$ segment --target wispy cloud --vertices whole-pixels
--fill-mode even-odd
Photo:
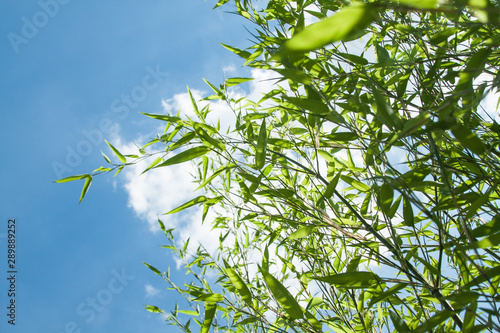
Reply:
[[[157,219],[161,219],[167,228],[175,228],[178,241],[182,242],[190,239],[190,249],[195,250],[200,243],[209,253],[214,253],[218,246],[220,231],[211,229],[211,222],[216,216],[215,212],[210,212],[204,224],[201,223],[202,208],[193,207],[180,214],[162,215],[200,194],[194,192],[197,186],[193,181],[192,175],[197,173],[196,166],[190,162],[163,168],[153,169],[141,175],[141,174],[153,160],[148,160],[126,167],[120,180],[128,196],[128,205],[140,219],[146,222],[150,231],[155,232],[159,230]],[[255,79],[249,83],[249,92],[245,92],[240,86],[232,87],[229,93],[236,98],[246,96],[250,99],[258,101],[264,93],[272,89],[277,74],[252,69],[251,75]],[[208,103],[212,111],[207,122],[215,124],[220,120],[221,128],[227,128],[234,123],[234,113],[224,101],[211,101],[207,102],[200,102],[199,109]],[[170,112],[175,113],[181,109],[181,117],[195,117],[190,97],[187,91],[162,101],[166,113]],[[112,142],[123,154],[136,153],[138,148],[132,143],[128,143],[123,137],[117,135]],[[195,101],[211,93],[199,90],[191,90]],[[158,128],[154,128],[155,132],[141,138],[133,139],[139,145],[146,143],[146,138],[156,136]]]
[[[153,297],[160,293],[160,290],[156,288],[155,288],[150,284],[146,284],[145,287],[146,297]]]

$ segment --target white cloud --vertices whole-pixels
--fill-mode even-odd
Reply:
[[[219,230],[211,230],[211,223],[216,216],[215,212],[209,211],[205,223],[201,223],[202,210],[198,207],[193,207],[179,214],[162,215],[195,197],[202,194],[193,192],[197,186],[193,181],[191,174],[196,174],[197,170],[195,165],[190,162],[152,170],[140,175],[157,156],[127,167],[122,172],[121,183],[128,196],[128,205],[140,219],[146,222],[150,231],[154,232],[159,230],[157,219],[161,219],[167,228],[176,228],[176,239],[181,243],[190,238],[189,249],[193,251],[201,244],[210,253],[214,253],[219,245]],[[256,79],[250,82],[250,93],[246,92],[238,86],[230,88],[229,93],[235,98],[246,96],[254,100],[259,100],[264,93],[270,90],[275,82],[269,80],[277,77],[277,74],[258,70],[252,70],[252,76]],[[209,115],[207,122],[215,125],[220,118],[222,128],[226,128],[234,123],[234,113],[224,101],[217,100],[208,102],[198,102],[198,108],[202,109],[204,105],[209,104],[212,111]],[[161,101],[166,112],[175,114],[181,109],[181,117],[196,118],[188,92],[176,94],[172,97]],[[115,147],[124,154],[136,154],[138,149],[133,143],[125,143],[127,140],[117,135],[112,142]],[[197,101],[210,93],[198,90],[190,90],[194,98]],[[157,131],[145,137],[133,140],[139,145],[146,143],[146,137],[156,137]]]
[[[160,293],[160,290],[156,288],[155,288],[151,285],[150,284],[146,284],[145,287],[146,297],[153,297]]]

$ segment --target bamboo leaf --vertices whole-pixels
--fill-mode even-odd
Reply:
[[[215,9],[223,5],[228,2],[230,1],[228,0],[219,0],[215,6],[212,8]]]
[[[251,53],[247,51],[242,50],[238,48],[237,48],[224,44],[221,43],[221,45],[230,51],[245,59],[248,59],[251,55]]]
[[[201,327],[200,333],[208,333],[212,324],[217,308],[217,304],[212,302],[207,302],[205,305],[205,314],[203,323]]]
[[[181,205],[165,214],[163,215],[173,214],[181,211],[190,207],[204,202],[208,200],[208,198],[202,195],[199,196]]]
[[[163,311],[159,308],[155,306],[147,305],[146,304],[145,309],[148,311],[154,313],[162,313]]]
[[[143,261],[144,264],[156,274],[159,275],[161,275],[161,272],[156,268],[150,265]]]
[[[241,84],[245,82],[247,82],[253,80],[253,78],[235,77],[234,78],[230,78],[226,80],[226,86],[229,87]]]
[[[247,305],[252,306],[252,295],[250,291],[243,280],[239,275],[234,268],[230,267],[226,261],[224,261],[224,263],[226,267],[226,273],[234,287],[236,288],[241,297],[247,304]]]
[[[391,310],[389,310],[389,314],[393,324],[396,329],[397,332],[400,333],[410,333],[410,330],[406,323],[398,314]]]
[[[427,332],[431,330],[435,327],[443,323],[455,314],[453,311],[445,310],[437,312],[433,317],[432,317],[411,332],[418,333],[422,333]]]
[[[283,286],[279,280],[278,280],[272,275],[260,267],[259,268],[264,278],[266,284],[272,293],[276,300],[283,308],[291,318],[296,319],[301,319],[303,316],[303,310],[295,299],[291,294],[288,289]]]
[[[210,294],[203,294],[194,299],[196,300],[194,301],[216,302],[220,302],[224,300],[224,299],[223,295],[217,293],[214,293]]]
[[[170,158],[164,162],[154,167],[155,168],[163,167],[177,164],[192,160],[198,157],[200,157],[206,154],[211,150],[209,147],[203,146],[198,146],[189,149],[185,151],[179,153]]]
[[[451,130],[453,134],[462,145],[467,148],[474,153],[480,155],[485,152],[485,146],[483,142],[478,138],[476,134],[472,132],[463,125],[457,125]]]
[[[341,273],[324,277],[314,278],[317,280],[331,284],[340,287],[351,289],[369,288],[377,284],[381,279],[375,274],[371,272],[349,272],[347,273]]]
[[[307,227],[302,227],[297,230],[287,237],[288,240],[293,240],[302,238],[306,237],[315,232],[315,231],[317,227],[313,226],[305,226]]]
[[[80,198],[79,202],[81,203],[81,202],[86,194],[87,193],[92,181],[92,177],[91,175],[87,175],[86,180],[83,187]]]
[[[105,140],[106,142],[118,158],[122,163],[126,163],[126,158],[112,145],[107,141]]]
[[[260,129],[257,143],[255,159],[256,167],[257,169],[261,169],[264,167],[265,163],[266,152],[267,142],[267,131],[265,118],[262,122]]]
[[[285,43],[284,47],[279,51],[278,56],[283,56],[298,52],[308,52],[322,47],[328,44],[338,41],[348,41],[353,35],[363,31],[368,25],[378,17],[378,11],[374,6],[360,2],[354,2],[351,6],[343,7],[340,11],[329,18],[311,25],[307,27],[302,31],[298,33]]]
[[[84,179],[91,175],[88,174],[81,174],[83,175],[78,175],[66,177],[55,181],[53,182],[57,183],[63,183],[72,181],[77,180]]]

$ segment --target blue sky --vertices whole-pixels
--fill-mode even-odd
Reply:
[[[0,78],[1,170],[2,175],[0,239],[0,332],[177,332],[159,317],[144,310],[144,304],[156,305],[166,310],[173,308],[177,296],[163,289],[168,286],[142,264],[144,260],[164,270],[170,265],[177,280],[182,281],[184,273],[176,270],[172,256],[158,245],[165,245],[165,238],[153,228],[151,218],[161,212],[149,211],[155,207],[165,212],[181,198],[168,197],[178,191],[189,197],[189,186],[179,189],[152,177],[135,184],[133,171],[114,178],[106,175],[96,178],[84,202],[78,204],[82,182],[55,184],[57,177],[89,172],[105,163],[99,151],[109,152],[103,138],[127,149],[132,139],[146,138],[156,130],[157,123],[142,116],[137,112],[162,113],[166,108],[182,106],[187,84],[200,96],[206,91],[202,78],[218,83],[243,62],[220,46],[220,42],[241,47],[248,45],[244,22],[236,16],[212,9],[216,1],[189,0],[185,1],[110,1],[43,0],[15,2],[0,1]],[[7,323],[8,290],[7,271],[7,221],[16,219],[16,327]],[[159,202],[141,204],[144,194],[153,191],[165,194]],[[182,220],[171,222],[179,226]],[[184,236],[190,231],[183,229]]]

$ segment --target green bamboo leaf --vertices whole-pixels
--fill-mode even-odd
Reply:
[[[198,107],[196,102],[188,85],[187,87],[188,93],[190,97],[190,98],[195,114],[199,116],[200,115]]]
[[[473,236],[478,238],[493,234],[499,232],[500,232],[500,215],[496,215],[492,220],[482,225],[471,231],[471,233]]]
[[[324,277],[314,278],[317,280],[341,287],[351,289],[369,288],[379,283],[380,279],[377,275],[371,272],[350,272],[346,273],[341,273]]]
[[[224,44],[221,43],[221,45],[230,51],[245,59],[248,59],[251,55],[251,53],[247,51],[242,50],[238,48],[237,48]]]
[[[145,309],[148,311],[154,313],[162,313],[163,311],[159,308],[155,306],[147,305],[146,304]]]
[[[225,85],[228,87],[234,86],[246,82],[253,80],[253,78],[235,77],[233,78],[231,78],[227,79]]]
[[[273,70],[281,74],[282,76],[295,82],[299,82],[304,84],[308,84],[312,83],[312,77],[308,74],[302,71],[297,70],[288,68],[275,68]]]
[[[397,332],[400,333],[410,333],[410,330],[406,323],[398,314],[391,310],[389,310],[389,314],[393,324],[396,329]]]
[[[315,231],[317,227],[313,226],[305,226],[307,227],[302,227],[297,230],[287,237],[288,240],[293,240],[302,238],[306,237],[315,232]]]
[[[341,172],[338,172],[336,176],[332,179],[325,190],[325,191],[322,198],[327,199],[331,198],[338,184],[341,174]]]
[[[124,165],[121,165],[117,170],[113,176],[113,177],[117,175],[124,169]]]
[[[237,166],[233,163],[229,163],[229,164],[221,166],[209,177],[205,179],[205,181],[201,184],[199,186],[196,190],[197,190],[204,187],[208,184],[220,174],[223,172],[229,170],[227,169],[232,169],[236,167]]]
[[[87,193],[92,181],[92,177],[91,175],[87,175],[86,180],[83,187],[80,198],[79,202],[81,203],[81,202],[86,194]]]
[[[178,310],[179,313],[181,313],[193,316],[199,316],[199,312],[190,310]]]
[[[212,324],[213,319],[214,319],[217,308],[217,304],[212,302],[207,302],[205,305],[205,314],[203,323],[201,327],[200,333],[208,333]]]
[[[384,300],[387,298],[392,296],[396,294],[401,290],[405,288],[408,284],[404,283],[400,283],[381,293],[374,296],[370,301],[368,308],[370,308],[375,304]]]
[[[192,160],[198,157],[200,157],[206,154],[211,150],[209,147],[203,146],[198,146],[189,149],[185,151],[179,153],[170,158],[164,162],[154,167],[156,168],[168,166],[181,163]]]
[[[448,310],[444,310],[438,312],[432,317],[411,332],[418,333],[422,333],[427,332],[431,330],[435,327],[443,323],[455,314],[453,311]]]
[[[57,183],[63,183],[72,181],[77,180],[84,179],[91,175],[88,174],[81,174],[83,175],[78,175],[66,177],[55,181],[53,182]]]
[[[105,139],[105,141],[115,154],[122,163],[126,163],[126,158],[112,145],[107,141]]]
[[[456,86],[455,91],[456,94],[463,97],[463,103],[470,104],[470,100],[474,94],[473,80],[480,75],[483,71],[485,65],[491,52],[492,51],[490,47],[486,47],[479,50],[473,55],[468,59],[466,68],[459,75],[460,79]]]
[[[359,137],[357,133],[351,132],[336,132],[334,133],[325,135],[324,137],[332,141],[342,141],[340,142],[352,141],[357,140]]]
[[[308,98],[290,97],[285,97],[286,100],[290,103],[298,107],[298,108],[308,110],[315,114],[321,115],[325,115],[331,113],[331,112],[328,106],[324,102]]]
[[[361,56],[339,52],[337,54],[343,58],[353,63],[364,66],[365,65],[369,64],[368,60]]]
[[[368,192],[371,190],[370,186],[359,181],[351,177],[345,175],[341,175],[341,179],[350,185],[354,188],[362,192]]]
[[[272,293],[276,300],[283,308],[291,318],[296,319],[301,319],[303,316],[303,311],[302,309],[296,300],[291,294],[288,289],[283,286],[280,281],[276,279],[273,275],[264,270],[259,266],[259,268],[264,278],[266,284]]]
[[[389,54],[387,50],[383,47],[377,44],[375,47],[375,52],[376,58],[378,63],[383,63],[388,60],[391,59]]]
[[[253,323],[257,321],[258,319],[255,317],[249,317],[235,324],[237,326],[239,326]]]
[[[223,96],[223,94],[221,90],[211,83],[205,79],[203,79],[206,84],[216,93],[216,95],[222,98]]]
[[[387,101],[383,94],[374,86],[372,86],[372,91],[375,99],[376,107],[376,115],[381,122],[387,126],[392,129],[400,129],[400,120],[397,115],[393,112],[391,105]]]
[[[112,162],[106,154],[105,154],[101,151],[102,156],[103,156],[106,161],[107,162],[111,164],[112,164]]]
[[[473,332],[474,322],[478,313],[477,310],[477,306],[478,304],[475,300],[468,308],[466,312],[465,313],[464,319],[464,323],[462,328],[463,332]]]
[[[247,305],[252,306],[252,294],[243,280],[239,275],[234,268],[230,267],[226,261],[224,261],[224,262],[226,269],[226,274],[229,278],[231,282]]]
[[[414,215],[410,199],[404,198],[403,205],[403,212],[404,224],[407,226],[413,226],[414,224]]]
[[[208,198],[202,195],[199,196],[181,205],[165,214],[163,215],[173,214],[181,211],[190,207],[204,202],[208,200]]]
[[[101,172],[107,172],[112,170],[113,169],[109,168],[100,167],[94,170],[93,171],[92,173]]]
[[[188,143],[193,139],[196,137],[196,132],[192,131],[188,131],[190,132],[185,133],[181,138],[177,140],[171,145],[170,145],[168,149],[172,151],[187,144]]]
[[[162,161],[162,157],[159,157],[149,165],[141,174],[143,174],[149,170],[153,168]]]
[[[379,194],[380,206],[383,212],[384,211],[387,215],[391,215],[387,212],[390,210],[391,205],[393,201],[394,191],[391,185],[386,183],[385,183],[381,186]]]
[[[256,167],[257,169],[261,169],[264,167],[265,163],[266,152],[267,144],[267,133],[266,122],[264,118],[263,120],[260,129],[257,143],[255,159]]]
[[[143,261],[144,264],[156,274],[159,275],[161,275],[161,272],[156,268],[150,265]]]
[[[476,134],[470,131],[469,129],[462,125],[458,124],[451,130],[453,134],[462,145],[467,148],[474,153],[480,155],[485,152],[485,146],[483,142],[478,138]]]
[[[283,48],[279,51],[278,56],[283,56],[298,52],[308,52],[322,47],[328,44],[338,41],[347,41],[354,35],[362,31],[372,22],[378,17],[378,11],[374,6],[360,2],[355,2],[350,6],[344,7],[337,13],[331,17],[319,22],[312,24],[286,42]]]
[[[200,138],[206,144],[210,147],[212,146],[216,148],[221,151],[225,150],[225,144],[220,141],[216,139],[211,136],[202,128],[201,124],[195,123],[193,127]]]
[[[410,7],[411,7],[419,9],[433,9],[437,8],[438,2],[438,0],[396,0],[398,1],[393,1]]]
[[[154,119],[165,121],[171,123],[173,123],[182,124],[182,120],[180,117],[170,116],[169,115],[153,114],[145,113],[141,112],[141,114]]]
[[[214,293],[210,294],[203,294],[194,299],[196,300],[194,301],[216,302],[222,302],[224,299],[223,295],[222,295],[218,293]]]
[[[311,312],[307,311],[305,311],[305,315],[307,319],[307,321],[315,327],[318,332],[322,332],[322,324],[321,322],[317,320],[316,316],[314,316]]]
[[[243,67],[249,64],[253,61],[257,59],[263,52],[264,51],[262,47],[259,47],[255,52],[251,54],[252,55],[248,57],[243,65]]]
[[[219,0],[215,6],[212,8],[215,9],[223,5],[228,2],[230,1],[228,0]]]

